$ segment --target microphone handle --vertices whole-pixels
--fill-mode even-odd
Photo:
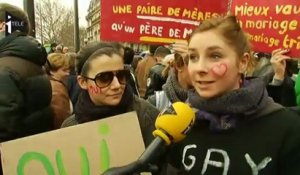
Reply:
[[[139,170],[141,167],[141,166],[138,161],[134,161],[136,162],[133,162],[127,165],[120,167],[116,167],[110,168],[107,170],[102,174],[100,175],[131,175],[137,172],[139,172]]]
[[[148,169],[149,167],[149,163],[151,163],[153,158],[155,158],[157,153],[158,153],[163,149],[165,145],[165,141],[159,137],[155,137],[151,143],[142,154],[139,158],[138,160],[124,166],[118,167],[114,167],[109,169],[102,174],[103,175],[121,175],[119,174],[126,175],[130,175],[134,173],[139,173],[144,171]]]
[[[155,137],[152,142],[148,145],[146,149],[139,158],[138,161],[142,164],[146,164],[152,162],[152,159],[163,149],[165,145],[165,141],[161,138],[159,137]]]

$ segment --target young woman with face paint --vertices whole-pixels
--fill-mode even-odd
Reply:
[[[132,111],[137,111],[139,121],[145,145],[147,145],[153,140],[152,132],[154,129],[154,123],[159,111],[153,106],[144,100],[141,99],[134,95],[130,87],[126,83],[127,76],[129,76],[129,71],[124,69],[124,64],[122,56],[119,51],[112,47],[105,46],[94,52],[85,62],[82,66],[80,73],[77,78],[79,84],[82,89],[81,94],[79,95],[77,103],[75,107],[75,115],[70,117],[63,123],[62,127],[83,123],[100,119]]]
[[[189,42],[188,51],[189,59],[188,70],[194,89],[188,92],[188,103],[197,110],[195,125],[187,136],[185,140],[171,148],[168,159],[169,159],[168,174],[237,175],[257,175],[261,174],[268,175],[296,175],[300,174],[300,117],[284,108],[269,98],[263,82],[259,79],[244,79],[243,75],[251,58],[249,43],[245,34],[234,16],[226,16],[211,19],[203,22],[192,34]]]

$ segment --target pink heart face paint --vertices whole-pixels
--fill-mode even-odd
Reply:
[[[101,93],[101,89],[99,87],[95,86],[89,86],[89,88],[90,92],[94,94],[97,94]]]
[[[224,63],[220,63],[222,64],[215,65],[211,68],[211,72],[216,76],[218,77],[222,77],[226,74],[227,70],[227,65]]]

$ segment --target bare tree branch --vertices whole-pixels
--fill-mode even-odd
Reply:
[[[58,3],[54,0],[41,0],[35,1],[36,9],[35,13],[36,19],[36,31],[37,37],[41,38],[43,43],[51,43],[55,42],[70,47],[74,45],[74,10],[65,7]],[[81,38],[83,43],[84,28],[81,28],[80,31],[82,36]]]

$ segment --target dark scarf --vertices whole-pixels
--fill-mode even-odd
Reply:
[[[47,53],[44,47],[34,38],[30,36],[26,36],[24,33],[18,32],[14,32],[14,33],[8,36],[7,36],[0,40],[0,57],[11,56],[19,57],[23,59],[27,60],[41,66],[45,64],[47,59]]]
[[[179,101],[186,101],[188,95],[188,91],[182,88],[179,83],[177,79],[176,74],[175,75],[174,71],[171,71],[169,76],[165,84],[164,84],[162,88],[163,90],[166,94],[169,100],[173,103]]]
[[[222,96],[211,99],[205,99],[199,96],[195,90],[189,91],[188,96],[188,102],[195,108],[199,110],[196,114],[197,118],[197,121],[204,120],[208,120],[210,123],[210,128],[213,130],[224,130],[234,128],[239,121],[244,119],[255,113],[259,110],[265,107],[272,99],[269,98],[266,90],[265,85],[262,80],[257,78],[257,79],[246,80],[241,88],[233,91]]]
[[[133,93],[129,86],[126,86],[124,93],[120,102],[117,106],[97,106],[92,102],[88,93],[86,90],[82,90],[78,98],[75,109],[74,114],[75,112],[75,119],[79,122],[77,123],[82,123],[96,120],[105,118],[107,117],[116,115],[124,113],[128,111],[128,107],[131,103],[133,100]]]

